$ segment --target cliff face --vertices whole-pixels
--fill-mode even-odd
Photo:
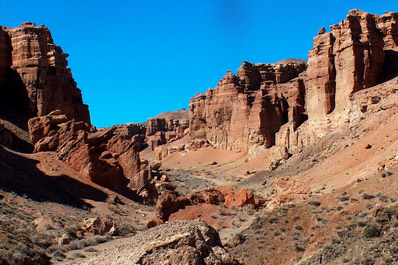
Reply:
[[[60,47],[55,45],[52,39],[50,31],[46,27],[42,26],[38,27],[31,23],[24,23],[22,26],[15,28],[0,27],[0,89],[1,97],[4,102],[13,102],[15,106],[19,106],[17,110],[28,117],[43,116],[59,108],[69,118],[74,118],[79,121],[90,123],[90,118],[87,104],[83,104],[81,92],[77,87],[75,82],[71,74],[71,70],[67,67],[68,63],[66,59],[68,55],[64,53]]]
[[[347,121],[348,115],[352,108],[351,103],[350,96],[354,93],[362,89],[370,87],[376,84],[381,75],[385,58],[383,34],[377,27],[378,16],[357,10],[351,10],[346,19],[337,24],[330,27],[331,33],[322,34],[314,38],[314,45],[312,49],[309,53],[306,88],[308,92],[307,102],[309,119],[310,123],[319,129],[323,129],[328,126],[327,121],[331,126],[338,127],[343,122]]]
[[[293,153],[299,150],[302,146],[310,143],[326,135],[330,130],[348,123],[358,110],[352,104],[351,97],[355,92],[376,85],[385,74],[386,64],[393,63],[398,47],[398,30],[397,25],[398,13],[387,13],[381,16],[371,14],[357,10],[351,10],[346,19],[330,27],[331,32],[327,33],[322,32],[314,38],[314,45],[309,54],[308,64],[289,61],[278,64],[250,64],[245,61],[235,77],[230,71],[219,83],[217,87],[191,99],[190,104],[190,137],[206,139],[217,148],[248,152],[252,154],[275,145],[282,147]]]
[[[251,147],[270,147],[275,144],[275,134],[283,124],[290,122],[296,126],[300,124],[304,118],[304,93],[303,80],[296,77],[307,68],[305,63],[267,64],[253,64],[244,62],[235,77],[229,70],[214,90],[209,90],[204,94],[199,94],[190,100],[190,137],[207,139],[212,145],[219,148],[245,152],[257,149]]]

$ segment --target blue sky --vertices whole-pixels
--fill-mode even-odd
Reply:
[[[64,52],[70,54],[69,63],[74,77],[83,94],[84,103],[89,104],[93,124],[99,127],[131,122],[141,122],[162,112],[188,108],[190,98],[215,86],[228,69],[236,72],[243,61],[271,63],[286,58],[296,58],[307,59],[307,53],[311,49],[313,37],[322,26],[327,27],[344,19],[350,9],[356,8],[372,13],[381,14],[385,11],[398,11],[398,4],[396,0],[373,1],[367,0],[347,1],[306,1],[222,0],[121,1],[117,0],[109,1],[73,0],[65,1],[43,0],[33,1],[21,0],[19,1],[0,1],[0,25],[15,27],[26,21],[44,24],[51,30],[55,43],[63,48]]]

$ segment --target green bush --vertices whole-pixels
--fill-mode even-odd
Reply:
[[[380,234],[380,230],[378,226],[374,224],[372,225],[371,225],[365,228],[364,233],[365,237],[368,238],[378,237]]]

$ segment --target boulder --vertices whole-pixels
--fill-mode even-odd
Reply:
[[[325,33],[326,31],[327,30],[323,27],[318,31],[318,35],[321,35]]]
[[[185,206],[190,204],[190,201],[186,197],[181,195],[176,191],[166,191],[162,193],[158,199],[156,207],[158,211],[158,223],[161,224],[167,221],[169,217],[172,213],[176,212],[180,209],[184,208]]]
[[[287,176],[283,177],[275,178],[273,182],[273,189],[275,193],[274,197],[269,204],[268,202],[267,208],[273,209],[285,203],[293,202],[298,202],[309,198],[312,194],[309,186],[304,182],[298,179],[294,179]]]
[[[207,189],[191,193],[187,196],[188,198],[191,202],[191,204],[198,204],[203,203],[210,204],[214,204],[218,205],[219,204],[223,204],[225,201],[224,196],[222,192],[216,189],[210,188],[211,189]]]
[[[112,220],[108,219],[102,219],[98,217],[94,217],[96,218],[91,218],[85,219],[83,227],[83,231],[89,232],[95,235],[104,235],[107,233],[111,235],[117,235],[118,231],[118,229],[116,225]]]
[[[225,201],[225,206],[229,208],[233,206],[236,206],[240,207],[246,205],[251,205],[256,206],[255,196],[254,196],[253,192],[244,188],[236,189],[231,188],[223,186],[219,186],[214,188],[214,189],[219,191],[223,194]]]
[[[241,264],[223,248],[218,234],[215,229],[202,221],[196,220],[185,220],[167,223],[147,230],[132,237],[116,247],[111,247],[87,260],[87,264],[117,264],[121,265],[134,264],[141,264],[145,265],[154,264],[166,264],[175,265],[179,264],[202,265],[236,265]]]

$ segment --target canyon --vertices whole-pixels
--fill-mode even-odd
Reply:
[[[243,62],[236,74],[228,70],[215,87],[191,98],[188,110],[165,113],[149,119],[144,124],[134,123],[117,125],[107,128],[97,128],[91,124],[88,106],[83,103],[81,92],[73,78],[66,59],[68,55],[55,45],[48,28],[27,22],[16,28],[0,27],[0,170],[0,200],[3,209],[0,225],[0,238],[4,239],[0,260],[4,264],[19,262],[23,264],[88,264],[101,262],[123,264],[245,264],[359,264],[368,258],[373,262],[398,262],[397,256],[392,254],[395,246],[397,182],[398,127],[394,121],[398,108],[398,13],[390,12],[377,15],[354,9],[341,22],[319,31],[308,54],[308,60],[287,59],[274,63],[257,63]],[[19,219],[18,224],[31,234],[16,233],[7,215]],[[391,254],[380,254],[383,240],[388,241]],[[369,253],[369,257],[362,257],[359,251],[349,248],[349,243]],[[89,241],[99,245],[83,254],[79,250],[89,247]],[[16,248],[32,249],[23,253]],[[113,255],[123,248],[116,260]],[[42,238],[33,237],[38,232]]]

